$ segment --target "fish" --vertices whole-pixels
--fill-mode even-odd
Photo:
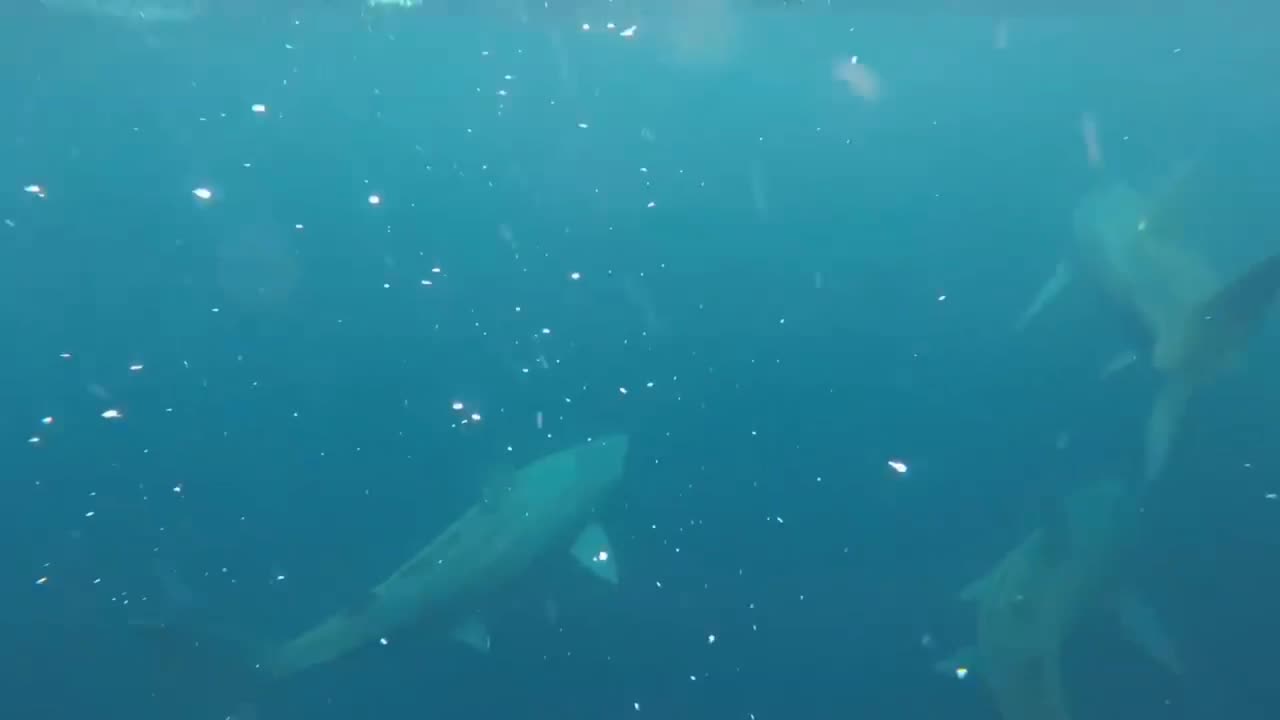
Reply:
[[[1062,261],[1017,321],[1018,330],[1024,329],[1068,287],[1080,279],[1102,290],[1113,308],[1138,320],[1152,365],[1163,378],[1145,427],[1142,484],[1152,484],[1164,470],[1193,392],[1236,364],[1252,338],[1258,333],[1280,289],[1280,251],[1266,256],[1235,277],[1224,281],[1206,258],[1161,228],[1157,215],[1163,211],[1161,199],[1143,195],[1124,182],[1111,181],[1086,194],[1074,211],[1071,259]]]
[[[595,514],[623,476],[629,443],[627,434],[605,436],[548,455],[510,472],[505,480],[357,602],[267,651],[260,665],[270,678],[285,678],[341,658],[367,646],[373,646],[394,633],[412,628],[447,634],[477,650],[486,652],[492,644],[483,612],[484,603],[535,570],[543,560],[562,551],[592,575],[615,586],[620,580],[612,545]]]
[[[1183,673],[1183,664],[1175,645],[1152,609],[1141,600],[1131,580],[1139,538],[1139,494],[1132,482],[1110,479],[1084,486],[1059,502],[1058,511],[998,561],[992,569],[961,591],[960,598],[975,607],[976,642],[935,665],[937,670],[961,676],[971,673],[987,686],[1003,720],[1070,720],[1069,706],[1064,696],[1061,663],[1063,646],[1086,615],[1096,611],[1108,612],[1149,657],[1175,675]]]

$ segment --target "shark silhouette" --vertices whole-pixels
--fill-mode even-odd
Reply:
[[[1111,610],[1147,654],[1173,672],[1181,673],[1181,665],[1173,646],[1152,613],[1127,584],[1137,534],[1139,505],[1132,485],[1120,482],[1102,482],[1081,489],[1066,499],[1052,519],[1008,553],[987,573],[964,589],[960,596],[976,607],[977,642],[937,665],[939,670],[963,675],[970,670],[988,686],[1003,720],[1070,720],[1064,696],[1060,663],[1063,645],[1083,617],[1092,610]]]
[[[1150,483],[1161,474],[1193,390],[1209,381],[1238,359],[1250,339],[1259,331],[1267,309],[1280,290],[1280,251],[1258,262],[1225,284],[1202,256],[1159,230],[1157,201],[1144,197],[1127,185],[1115,181],[1090,193],[1080,202],[1074,214],[1073,257],[1059,264],[1055,273],[1020,318],[1019,327],[1024,328],[1078,275],[1102,289],[1113,304],[1136,318],[1149,336],[1151,362],[1166,379],[1156,398],[1145,429],[1144,483]]]
[[[608,537],[592,519],[597,506],[622,478],[629,437],[614,434],[549,455],[511,473],[505,484],[474,506],[370,592],[361,604],[342,610],[267,653],[261,665],[271,677],[285,677],[341,657],[364,646],[373,645],[395,631],[411,627],[448,632],[479,651],[489,649],[489,634],[476,610],[490,598],[532,570],[536,564],[560,547],[596,576],[616,585],[619,576]]]

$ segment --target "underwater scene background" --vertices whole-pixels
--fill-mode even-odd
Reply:
[[[980,663],[962,673],[947,658],[975,640],[975,610],[959,594],[1029,535],[1051,536],[1064,499],[1095,480],[1131,481],[1142,475],[1143,427],[1162,379],[1150,362],[1151,344],[1102,294],[1071,286],[1021,331],[1016,320],[1070,249],[1073,211],[1089,190],[1110,179],[1168,191],[1163,225],[1230,277],[1278,248],[1275,62],[1267,13],[968,13],[797,11],[697,2],[659,8],[584,3],[554,14],[308,9],[163,22],[95,13],[15,13],[0,29],[0,327],[6,342],[0,391],[0,568],[5,718],[756,718],[991,718],[1048,720],[994,704]],[[1131,544],[1107,572],[1140,589],[1176,645],[1181,672],[1154,663],[1102,613],[1083,612],[1060,648],[1064,694],[1071,718],[1273,718],[1280,710],[1275,664],[1280,449],[1276,445],[1278,322],[1271,316],[1231,368],[1196,392]],[[607,529],[620,578],[615,588],[550,553],[517,582],[485,590],[492,645],[486,653],[408,624],[367,647],[278,683],[262,679],[242,644],[277,645],[354,603],[526,463],[612,432],[631,437],[623,479],[591,516]]]

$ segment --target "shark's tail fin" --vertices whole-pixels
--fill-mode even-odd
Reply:
[[[1147,426],[1145,479],[1147,486],[1160,474],[1194,385],[1207,379],[1234,360],[1260,328],[1269,306],[1280,292],[1280,253],[1276,253],[1255,264],[1196,308],[1180,327],[1156,344],[1156,365],[1172,372],[1170,383],[1159,393]]]

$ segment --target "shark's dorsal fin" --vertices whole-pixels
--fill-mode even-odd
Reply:
[[[605,531],[598,523],[592,522],[580,532],[570,549],[571,556],[593,575],[612,584],[617,584],[619,580],[618,570],[612,545]]]

